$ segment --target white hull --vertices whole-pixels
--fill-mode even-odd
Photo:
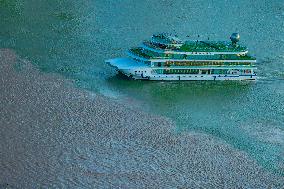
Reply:
[[[252,75],[240,75],[224,74],[220,75],[214,74],[151,74],[151,69],[144,69],[136,74],[134,70],[117,70],[120,72],[130,78],[136,80],[155,80],[174,81],[188,81],[193,80],[191,81],[202,80],[214,80],[212,81],[219,80],[256,80],[257,76],[256,74]]]
[[[210,80],[214,81],[229,80],[256,80],[257,76],[256,74],[247,74],[243,75],[239,74],[158,74],[155,72],[155,68],[151,67],[139,62],[128,59],[120,58],[122,59],[117,59],[107,60],[106,63],[107,63],[116,69],[116,70],[130,78],[136,80],[153,80],[174,81],[193,81]]]

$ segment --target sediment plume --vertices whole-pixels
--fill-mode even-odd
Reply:
[[[0,188],[60,188],[64,187],[69,188],[85,187],[90,188],[243,188],[283,188],[284,178],[273,174],[262,168],[244,153],[209,135],[185,132],[181,133],[176,132],[174,123],[167,118],[154,116],[113,101],[109,98],[74,87],[73,83],[55,74],[43,73],[38,70],[29,62],[21,59],[11,50],[3,48],[0,52],[0,168]]]

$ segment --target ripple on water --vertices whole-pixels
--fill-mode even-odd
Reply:
[[[283,170],[283,154],[280,147],[282,146],[283,110],[284,89],[283,84],[283,42],[277,38],[283,35],[283,20],[280,15],[282,6],[279,1],[272,1],[268,3],[257,1],[245,1],[241,3],[234,1],[227,3],[208,1],[208,11],[199,11],[204,9],[204,3],[199,1],[193,1],[189,3],[182,1],[127,1],[126,3],[110,1],[93,2],[89,1],[42,1],[32,4],[27,0],[23,1],[17,1],[1,0],[0,16],[4,20],[0,22],[1,34],[1,46],[10,47],[16,50],[23,57],[27,57],[44,72],[55,72],[76,81],[78,87],[87,88],[95,93],[100,91],[106,95],[115,96],[128,106],[138,106],[141,110],[171,118],[177,124],[177,131],[203,132],[220,138],[237,149],[245,151],[262,165],[266,164],[272,167],[275,172]],[[173,32],[171,28],[176,28],[174,32],[184,35],[189,34],[193,40],[198,34],[210,35],[217,40],[222,39],[234,29],[239,31],[242,35],[242,39],[255,54],[258,60],[258,69],[260,80],[253,84],[224,82],[185,82],[181,83],[171,82],[147,82],[129,81],[114,77],[115,72],[104,64],[104,60],[113,57],[122,56],[127,49],[132,46],[137,46],[141,41],[157,31],[166,31]],[[63,117],[63,123],[57,115],[62,115],[61,109],[56,113],[46,105],[42,109],[47,111],[50,116],[45,123],[59,123],[46,128],[52,128],[57,132],[50,132],[61,136],[53,142],[61,147],[70,144],[78,132],[85,139],[84,129],[91,123],[81,124],[87,120],[86,116],[82,121],[75,120],[90,108],[87,103],[83,108],[80,103],[73,105],[81,108],[74,111],[68,107]],[[84,180],[84,176],[68,175],[76,171],[83,175],[89,173],[98,176],[96,169],[102,171],[100,167],[90,167],[95,159],[90,160],[85,166],[82,160],[77,160],[77,154],[87,154],[92,157],[97,157],[93,151],[85,151],[65,149],[60,150],[67,150],[59,157],[66,166],[66,172],[60,172],[62,181],[54,184],[68,183],[63,176],[70,177],[70,182],[75,184],[82,181],[72,180],[76,176]],[[170,173],[166,166],[179,161],[180,165],[187,163],[183,159],[194,157],[194,153],[189,156],[176,157],[175,161],[163,161],[165,157],[172,157],[174,154],[162,154],[158,156],[162,167]],[[107,169],[110,163],[115,163],[116,159],[110,155],[106,161],[102,155],[100,161]],[[44,140],[46,129],[39,129],[35,136],[40,136],[36,141],[49,143]],[[115,120],[104,120],[102,125],[105,130],[112,127],[106,123],[116,124],[120,120],[116,116]],[[113,177],[106,173],[100,181],[102,185],[111,181]],[[174,178],[169,174],[164,173],[164,180],[160,180],[162,184]],[[191,163],[185,170],[190,170],[191,166],[196,168],[197,173],[205,170]],[[58,96],[62,92],[65,96],[58,101],[65,102],[64,97],[69,97],[66,91],[55,91]],[[134,136],[138,137],[149,130],[155,133],[159,131],[148,128]],[[146,174],[149,182],[158,176]],[[80,100],[77,96],[68,105]],[[205,165],[208,161],[215,165],[211,160],[204,157]],[[131,123],[127,122],[129,127],[138,120],[133,119]],[[150,163],[146,161],[142,166],[147,167]],[[83,129],[74,130],[76,126],[81,126]],[[162,133],[150,139],[160,138]],[[92,133],[95,128],[91,128],[87,132]],[[126,175],[133,180],[140,179]],[[234,166],[228,167],[233,173]],[[15,66],[19,72],[23,68]],[[178,132],[177,136],[182,136],[183,132]],[[34,173],[35,166],[29,169]],[[41,120],[44,114],[35,120]],[[26,117],[22,114],[15,117]],[[68,125],[73,126],[70,132]],[[42,102],[46,102],[47,94]],[[56,133],[63,128],[62,133]],[[95,145],[85,145],[91,148]],[[205,173],[199,177],[204,178]],[[152,143],[147,140],[147,145]],[[32,90],[38,90],[35,86]],[[54,102],[56,106],[61,104]],[[97,113],[97,109],[91,110]],[[209,151],[206,146],[202,147]],[[105,117],[105,113],[100,116]],[[40,95],[41,90],[37,91]]]

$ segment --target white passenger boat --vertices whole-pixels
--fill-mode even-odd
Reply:
[[[257,76],[255,72],[256,68],[256,59],[248,54],[248,48],[238,44],[240,37],[238,33],[233,33],[230,38],[232,42],[214,41],[184,41],[167,34],[163,33],[161,34],[153,35],[151,39],[142,43],[140,47],[130,49],[128,53],[129,57],[127,58],[117,58],[106,60],[106,63],[113,67],[120,72],[130,78],[142,80],[256,80]]]

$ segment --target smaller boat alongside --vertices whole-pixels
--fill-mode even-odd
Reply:
[[[239,44],[240,36],[238,33],[233,33],[230,38],[231,42],[221,41],[183,41],[174,36],[164,33],[152,35],[152,38],[143,42],[140,47],[132,48],[128,51],[129,58],[117,58],[104,61],[118,71],[130,78],[140,80],[224,80],[256,80],[257,76],[255,70],[257,69],[255,65],[256,59],[248,54],[248,48]]]

